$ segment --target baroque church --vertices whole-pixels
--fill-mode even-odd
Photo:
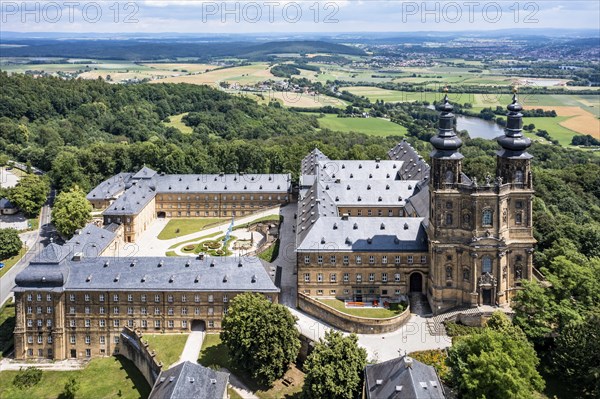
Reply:
[[[522,109],[516,94],[508,107],[506,133],[498,139],[496,175],[481,182],[471,179],[462,172],[461,140],[455,133],[453,107],[446,96],[436,109],[440,112],[438,133],[432,140],[431,166],[405,140],[388,153],[390,160],[362,161],[333,161],[316,149],[303,160],[298,207],[297,235],[298,297],[329,297],[358,302],[384,301],[390,303],[404,301],[409,293],[425,294],[434,315],[455,307],[490,305],[508,306],[522,279],[532,279],[532,255],[534,244],[532,221],[532,207],[533,191],[530,165],[532,157],[527,151],[532,142],[522,134]]]

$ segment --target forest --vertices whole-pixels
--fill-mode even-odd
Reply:
[[[11,158],[47,170],[53,185],[59,190],[66,190],[76,185],[87,191],[105,178],[119,172],[136,170],[145,164],[165,173],[215,173],[220,172],[291,173],[297,182],[301,159],[316,146],[332,159],[369,159],[382,158],[402,137],[377,137],[319,129],[317,117],[285,109],[275,104],[261,105],[247,98],[230,95],[208,87],[181,84],[133,85],[112,85],[100,80],[63,80],[56,78],[34,78],[24,75],[0,73],[0,152]],[[600,291],[600,158],[593,153],[549,144],[534,143],[530,150],[533,156],[533,175],[536,192],[533,213],[537,246],[533,264],[545,277],[545,283],[527,283],[517,297],[515,322],[535,345],[547,380],[559,379],[568,382],[574,396],[600,394],[597,359],[600,354],[599,340],[572,338],[582,331],[598,331]],[[418,105],[402,104],[393,106],[379,102],[371,105],[371,112],[387,112],[394,121],[407,127],[410,142],[426,159],[431,149],[428,139],[436,132],[436,112]],[[479,179],[495,172],[495,153],[499,146],[493,141],[463,137],[464,172]],[[182,121],[194,129],[190,135],[163,124],[171,116],[187,113]],[[593,374],[578,372],[581,367],[588,367]]]

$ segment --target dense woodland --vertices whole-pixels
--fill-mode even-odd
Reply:
[[[231,95],[203,86],[162,84],[112,85],[102,81],[66,80],[0,73],[0,153],[48,171],[53,184],[61,191],[77,185],[86,191],[105,178],[119,172],[136,170],[145,164],[167,173],[197,173],[234,172],[291,173],[297,179],[301,159],[316,146],[333,159],[364,159],[385,158],[387,152],[401,137],[384,138],[334,132],[319,128],[317,118],[272,105],[259,105],[251,99]],[[552,286],[545,288],[535,282],[525,285],[516,306],[516,322],[534,344],[542,361],[543,374],[557,376],[572,385],[576,396],[600,394],[600,371],[596,362],[600,355],[599,340],[574,340],[577,331],[586,331],[598,323],[600,292],[600,158],[591,152],[535,143],[529,151],[534,155],[533,174],[536,193],[534,204],[535,236],[538,242],[534,263]],[[419,106],[400,105],[386,111],[409,130],[408,140],[426,157],[431,149],[427,140],[435,131],[435,112]],[[465,174],[481,179],[486,175],[495,173],[496,142],[465,137],[463,149]],[[162,123],[170,116],[188,112],[185,122],[194,129],[192,134],[185,134]],[[581,364],[592,369],[592,374],[577,372]],[[387,105],[378,102],[371,107],[376,110]],[[575,346],[578,350],[567,356],[568,349]]]

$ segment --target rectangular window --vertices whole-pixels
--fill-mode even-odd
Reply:
[[[71,335],[70,338],[70,342],[71,344],[75,344],[76,343],[76,339],[75,335]]]
[[[146,302],[147,298],[146,294],[142,294],[141,297],[141,302]]]
[[[113,319],[113,327],[119,327],[120,325],[120,321],[119,319],[115,319],[114,321]]]
[[[362,281],[362,274],[358,273],[356,275],[356,281],[357,283],[361,283]]]
[[[357,255],[355,258],[355,263],[359,265],[360,264],[362,263],[362,257]]]
[[[72,302],[76,301],[75,300],[75,296],[74,294],[70,294],[69,296],[69,300]]]
[[[33,336],[28,336],[27,339],[28,343],[31,344],[33,343]]]
[[[27,327],[33,327],[33,320],[31,319],[27,319]]]
[[[105,298],[104,294],[99,294],[99,302],[104,302]]]
[[[75,307],[70,307],[69,310],[70,308],[69,313],[71,314],[75,314],[76,312]],[[41,313],[41,308],[37,308],[40,309],[40,312],[37,313]]]
[[[89,358],[91,357],[91,349],[86,349],[86,357]]]
[[[106,321],[104,320],[99,320],[99,326],[101,327],[105,327],[106,325]]]
[[[424,264],[427,262],[427,257],[426,255],[422,255],[421,258],[421,263]]]
[[[168,315],[170,316],[174,315],[174,310],[171,306],[169,309],[168,307]]]
[[[394,261],[396,265],[400,264],[401,262],[401,256],[395,256],[395,257]]]
[[[317,289],[317,295],[323,295],[323,290],[319,289],[318,291]]]
[[[106,342],[106,337],[104,336],[100,336],[99,338],[100,344],[104,345]]]
[[[383,264],[387,264],[387,256],[386,255],[382,256],[382,258],[381,263]]]
[[[348,255],[344,255],[343,258],[343,264],[345,265],[349,265],[349,257]]]
[[[212,320],[208,322],[208,327],[210,328],[214,328],[215,324],[214,326],[214,320],[213,322]]]
[[[335,264],[336,262],[336,256],[334,255],[332,256],[330,256],[330,262],[331,264]]]
[[[131,319],[130,318],[127,322],[127,326],[131,328],[133,328],[134,324],[134,321]]]
[[[400,274],[398,273],[397,272],[394,276],[394,281],[396,282],[400,282]]]
[[[42,308],[41,306],[37,306],[36,309],[36,314],[42,314]],[[72,310],[73,309],[72,313],[75,313],[75,309],[73,306]]]
[[[88,314],[90,314],[90,307],[88,306],[87,305],[84,309],[84,313],[87,315]]]
[[[91,326],[91,322],[90,319],[85,319],[85,327],[89,327]]]
[[[89,294],[85,294],[84,297],[84,301],[89,302],[90,300],[90,296]]]
[[[41,319],[37,319],[37,325],[38,327],[42,327],[43,323],[43,320]]]
[[[223,294],[223,302],[226,303],[228,302],[228,296],[227,294]]]
[[[194,310],[194,315],[199,315],[200,313],[200,309],[199,307],[195,307]]]
[[[369,282],[374,282],[375,280],[375,273],[369,273]]]
[[[127,314],[129,315],[133,315],[134,311],[134,308],[132,307],[128,307],[127,310]]]
[[[119,336],[114,336],[114,339],[113,340],[114,344],[119,344],[120,340],[119,341]]]
[[[310,265],[310,256],[308,255],[304,257],[304,263],[308,265],[309,263]]]
[[[182,328],[186,328],[187,330],[187,326],[188,322],[185,320],[184,319],[181,323]]]
[[[155,295],[155,297],[154,301],[156,302],[160,302],[160,295],[156,294],[158,295]]]
[[[154,315],[160,315],[160,309],[159,307],[155,307],[154,310]]]
[[[167,297],[167,301],[170,303],[174,302],[173,301],[173,295],[168,295]]]
[[[31,302],[33,298],[32,294],[27,294],[27,301]]]
[[[113,314],[118,315],[119,313],[119,307],[113,307]]]
[[[369,257],[369,264],[371,264],[371,265],[375,263],[375,256],[371,255]]]
[[[37,342],[38,344],[42,344],[43,342],[43,335],[38,335],[37,338]]]
[[[168,323],[168,328],[174,328],[174,322],[173,320],[169,320]]]
[[[47,308],[47,312],[45,313],[50,314],[52,313],[52,307],[48,306]]]
[[[49,294],[47,294],[46,297],[46,301],[50,302],[52,300],[52,296]]]
[[[147,328],[147,320],[143,319],[142,321],[141,319],[141,324],[142,328]]]
[[[322,273],[318,273],[317,276],[317,282],[323,282],[323,275]]]
[[[85,343],[89,345],[91,342],[91,337],[88,335],[86,335],[85,338]]]
[[[188,309],[187,307],[183,307],[181,310],[181,314],[183,315],[187,315],[188,313]]]
[[[105,314],[105,308],[101,306],[100,308],[99,306],[99,313],[101,314]]]
[[[306,283],[310,282],[310,273],[305,273],[304,276],[304,280]]]
[[[337,274],[335,273],[331,273],[330,276],[330,282],[335,283],[337,282]]]
[[[132,302],[133,300],[133,296],[132,294],[128,294],[127,298],[128,302]]]
[[[184,293],[181,297],[181,302],[185,302],[183,303],[187,302],[187,297]]]
[[[382,282],[387,283],[388,279],[388,274],[386,273],[382,273]]]
[[[195,303],[199,303],[200,301],[200,295],[196,294],[194,297],[194,301]]]
[[[119,300],[119,296],[118,294],[114,294],[113,296],[113,300],[114,302],[118,302]]]
[[[47,338],[47,342],[48,344],[52,344],[53,340],[52,341],[52,337],[50,334]]]
[[[28,313],[26,314],[30,314],[34,313],[32,311],[32,307],[30,306],[28,306],[26,312]]]
[[[324,264],[323,263],[323,256],[321,255],[320,254],[317,258],[317,263],[320,265]]]
[[[52,327],[52,319],[47,319],[46,322],[47,327]]]
[[[209,294],[208,297],[208,302],[210,303],[214,302],[214,298],[213,294]]]
[[[344,273],[343,278],[344,283],[348,283],[349,281],[349,273]]]
[[[410,254],[407,258],[407,262],[408,264],[412,264],[413,262],[413,256],[411,255]]]

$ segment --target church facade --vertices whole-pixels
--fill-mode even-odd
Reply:
[[[357,302],[401,302],[411,293],[425,294],[434,314],[459,306],[507,306],[523,279],[532,279],[532,255],[534,244],[532,221],[533,190],[530,165],[532,156],[526,152],[532,142],[522,134],[522,108],[516,96],[508,107],[506,134],[498,139],[496,176],[479,183],[462,172],[461,139],[455,134],[453,108],[446,97],[437,108],[440,112],[438,133],[432,141],[431,166],[406,142],[400,143],[388,153],[390,160],[362,161],[332,161],[316,149],[303,160],[296,228],[297,240],[298,294],[316,298],[334,298]]]

